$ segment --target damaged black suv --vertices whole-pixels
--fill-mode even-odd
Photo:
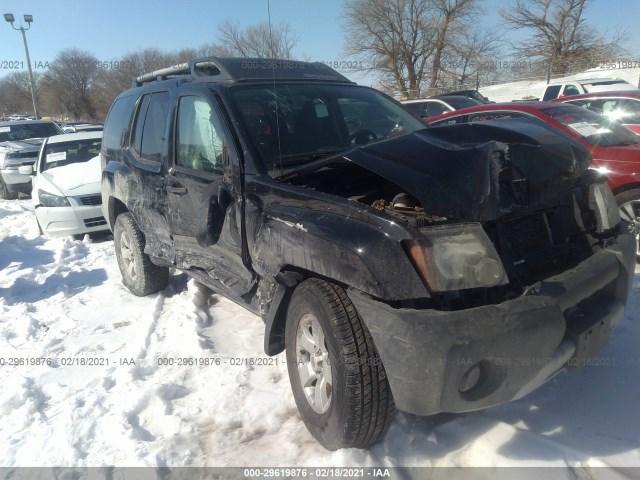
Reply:
[[[567,366],[578,365],[605,346],[609,332],[622,317],[633,275],[636,242],[620,219],[614,197],[598,173],[589,169],[589,153],[569,139],[523,119],[427,129],[396,102],[374,89],[358,86],[325,65],[287,61],[207,58],[140,76],[135,87],[121,94],[111,107],[104,130],[102,191],[104,215],[113,231],[117,260],[126,286],[138,296],[164,289],[173,266],[260,316],[265,322],[264,347],[269,356],[286,350],[291,385],[300,414],[313,436],[326,448],[367,447],[383,439],[397,409],[420,415],[481,409],[524,396]]]

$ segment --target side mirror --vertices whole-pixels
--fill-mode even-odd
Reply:
[[[72,126],[65,126],[64,128],[63,126],[63,131],[66,133],[76,133],[76,129]]]
[[[32,165],[23,165],[18,168],[19,173],[25,175],[32,175],[34,174],[34,170]]]

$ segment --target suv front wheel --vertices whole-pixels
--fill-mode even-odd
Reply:
[[[144,296],[164,289],[168,283],[169,271],[168,267],[159,267],[152,263],[148,255],[144,253],[145,242],[143,233],[139,229],[131,213],[127,212],[118,216],[113,228],[115,251],[119,267],[123,278],[123,282],[131,292],[138,296]]]
[[[285,340],[289,376],[295,400],[301,416],[310,433],[327,449],[334,450],[341,448],[366,448],[382,440],[394,418],[395,406],[382,362],[378,356],[369,333],[342,287],[319,279],[308,279],[298,285],[293,294],[288,308]]]
[[[634,189],[622,193],[617,196],[616,199],[620,209],[620,214],[621,218],[629,222],[629,229],[636,237],[638,243],[637,248],[636,260],[640,264],[640,189]]]

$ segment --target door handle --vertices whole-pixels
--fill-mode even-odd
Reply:
[[[172,193],[178,195],[186,194],[188,190],[184,187],[172,186],[167,186],[166,189],[168,193]]]

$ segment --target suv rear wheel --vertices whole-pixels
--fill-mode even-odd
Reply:
[[[123,282],[131,292],[138,296],[144,296],[164,289],[168,283],[169,269],[165,267],[159,267],[152,263],[148,255],[144,253],[145,242],[143,233],[139,229],[131,213],[127,212],[118,216],[113,228],[115,250],[118,264],[123,278]]]
[[[326,448],[330,450],[341,448],[366,448],[382,440],[392,422],[395,412],[395,406],[382,362],[378,356],[369,333],[342,287],[319,279],[309,279],[298,285],[292,296],[288,309],[285,341],[289,376],[295,400],[301,416],[310,433]]]

